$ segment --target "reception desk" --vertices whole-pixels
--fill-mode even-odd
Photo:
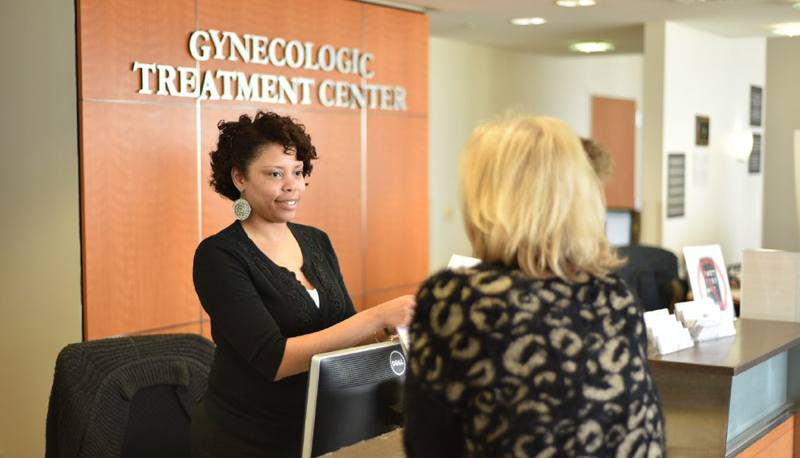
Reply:
[[[792,456],[795,404],[800,398],[800,323],[741,319],[736,322],[737,336],[697,343],[693,348],[662,356],[650,355],[650,362],[663,404],[666,421],[667,455],[671,458],[692,457],[727,458],[759,455],[756,451],[769,448],[775,452],[769,456]],[[400,431],[395,431],[327,455],[336,458],[400,458],[404,456]]]
[[[665,411],[668,457],[730,457],[739,456],[771,431],[793,418],[796,403],[800,398],[800,357],[800,323],[741,319],[736,322],[737,336],[699,343],[688,349],[662,356],[650,355],[650,361]],[[789,436],[782,440],[794,440]]]

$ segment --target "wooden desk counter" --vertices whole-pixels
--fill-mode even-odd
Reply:
[[[402,442],[402,428],[382,435],[338,450],[324,455],[325,458],[405,458],[404,448]]]
[[[653,370],[665,368],[695,372],[707,372],[735,376],[779,354],[800,344],[800,323],[746,319],[740,319],[735,322],[737,336],[697,343],[694,347],[662,356],[652,355],[648,356]]]
[[[737,336],[697,343],[694,347],[662,356],[650,355],[649,360],[662,402],[666,419],[667,448],[669,457],[707,457],[721,458],[735,455],[738,450],[728,450],[728,427],[731,409],[738,408],[731,405],[731,393],[733,378],[776,356],[793,348],[800,344],[800,323],[783,322],[748,319],[740,319],[735,323]],[[752,431],[748,430],[736,437],[738,443],[742,437],[758,437],[764,431],[755,431],[756,425]],[[774,414],[779,417],[785,413],[779,411]]]

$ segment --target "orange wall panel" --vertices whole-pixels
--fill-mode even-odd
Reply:
[[[195,0],[173,0],[161,2],[130,0],[78,0],[80,22],[78,29],[79,40],[80,98],[149,101],[161,101],[170,100],[154,94],[158,88],[153,85],[153,95],[138,94],[141,83],[139,73],[133,71],[133,62],[166,64],[174,66],[194,67],[195,63],[188,51],[188,37],[195,27]],[[173,101],[192,102],[187,99],[174,99]]]
[[[363,303],[363,308],[369,308],[403,295],[415,295],[421,285],[421,281],[419,284],[415,283],[410,285],[401,286],[366,294],[360,297]]]
[[[795,417],[791,417],[776,427],[761,438],[738,455],[737,458],[792,458],[794,446],[795,424]]]
[[[302,207],[298,211],[296,222],[314,226],[326,232],[333,243],[348,290],[354,293],[363,289],[365,241],[363,237],[363,218],[361,176],[361,133],[360,118],[349,113],[324,114],[310,112],[298,115],[299,120],[306,125],[320,157],[314,164],[314,170],[308,179],[309,185],[303,197]]]
[[[374,84],[383,84],[393,86],[404,86],[407,93],[406,97],[408,109],[404,115],[422,115],[428,117],[428,18],[412,12],[399,11],[373,5],[366,5],[365,49],[375,54],[376,58],[373,67],[376,75],[369,81]]]
[[[191,281],[192,257],[198,237],[194,112],[192,108],[144,105],[82,102],[82,171],[85,330],[87,339],[119,334],[198,320],[197,303]]]
[[[366,290],[369,291],[420,282],[428,275],[428,198],[427,117],[403,117],[374,114],[369,116],[368,123],[369,136],[368,143],[367,186],[369,190],[367,198],[367,233]]]

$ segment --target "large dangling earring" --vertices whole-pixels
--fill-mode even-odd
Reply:
[[[250,205],[248,201],[244,199],[243,195],[240,193],[240,198],[234,201],[232,209],[234,214],[235,218],[240,221],[246,220],[250,215],[252,210]]]

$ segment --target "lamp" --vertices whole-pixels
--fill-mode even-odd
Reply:
[[[747,162],[753,148],[754,140],[753,133],[750,131],[743,130],[732,135],[729,141],[730,147],[737,161],[743,162]]]

